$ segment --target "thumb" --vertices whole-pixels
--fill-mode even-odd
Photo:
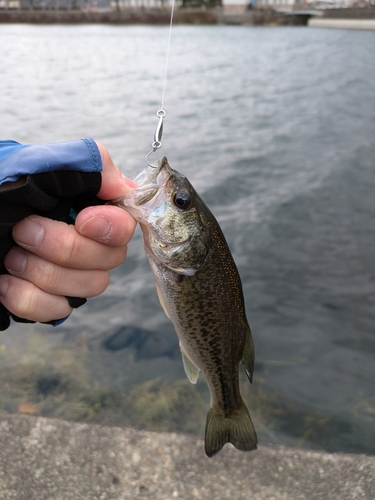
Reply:
[[[103,145],[97,142],[98,149],[101,155],[103,168],[102,173],[102,184],[97,196],[104,200],[112,200],[120,197],[124,195],[137,185],[134,182],[124,176],[121,172],[115,165],[106,147]]]

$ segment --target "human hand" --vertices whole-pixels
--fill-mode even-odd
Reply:
[[[110,205],[85,207],[78,215],[74,226],[36,215],[30,216],[14,226],[12,236],[17,245],[11,249],[4,260],[4,264],[10,274],[0,276],[0,300],[11,313],[19,317],[33,321],[47,322],[68,316],[72,310],[65,296],[80,297],[91,297],[99,295],[107,288],[109,281],[109,271],[122,263],[126,255],[127,245],[134,232],[135,222],[129,214],[120,208]],[[98,143],[103,163],[102,184],[98,197],[104,200],[115,199],[125,194],[134,184],[131,180],[126,180],[114,164],[106,148]]]

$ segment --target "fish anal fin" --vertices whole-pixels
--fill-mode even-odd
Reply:
[[[207,415],[205,437],[205,451],[208,457],[211,457],[220,451],[224,445],[228,442],[232,443],[236,448],[242,451],[251,451],[257,449],[257,436],[248,411],[244,403],[242,401],[239,410],[227,417],[222,410],[212,407]]]
[[[157,283],[158,282],[155,282],[156,286],[156,288],[159,300],[162,307],[167,317],[170,319],[170,316],[167,309],[163,296],[159,287]]]
[[[248,327],[248,331],[246,332],[244,349],[242,357],[241,362],[248,377],[251,383],[254,369],[254,346],[252,337],[250,327]]]
[[[198,379],[200,370],[199,369],[193,362],[187,354],[180,342],[180,348],[185,372],[189,380],[192,384],[196,384]]]
[[[199,368],[195,365],[186,352],[180,342],[180,347],[184,369],[187,376],[189,380],[192,384],[196,384],[199,376]],[[163,296],[159,287],[156,282],[156,288],[159,300],[162,307],[165,313],[169,319],[171,319],[164,300]]]

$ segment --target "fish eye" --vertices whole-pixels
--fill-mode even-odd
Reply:
[[[190,208],[191,204],[191,198],[190,194],[186,191],[180,191],[175,194],[173,199],[174,203],[178,208],[183,209],[185,210]]]

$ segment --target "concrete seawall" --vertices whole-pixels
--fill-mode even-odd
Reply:
[[[205,457],[202,439],[177,434],[145,432],[132,429],[73,423],[24,415],[0,414],[0,500],[118,500],[148,498],[155,500],[191,499],[208,500],[217,499],[252,500],[375,500],[375,457],[362,455],[332,454],[316,451],[261,446],[256,452],[242,453],[227,445],[220,453],[211,459]]]
[[[314,11],[306,11],[300,10],[279,12],[270,8],[247,10],[242,5],[242,9],[233,10],[229,8],[203,9],[176,9],[174,17],[174,24],[194,24],[199,25],[220,24],[257,26],[261,25],[274,26],[290,25],[295,26],[308,25],[312,27],[333,27],[359,29],[374,29],[375,17],[375,5],[362,8],[330,9],[320,11],[318,17],[314,16]],[[103,11],[99,12],[75,10],[48,10],[38,9],[32,10],[0,9],[0,23],[62,24],[80,24],[95,23],[118,24],[170,24],[170,9],[166,8],[140,7],[129,7],[120,11]]]
[[[338,28],[343,29],[366,30],[375,30],[375,19],[350,19],[336,18],[338,19],[330,18],[310,18],[308,21],[308,26],[318,28]]]
[[[96,23],[119,24],[170,24],[170,9],[146,8],[138,8],[129,8],[118,11],[97,12],[73,10],[0,10],[0,23],[21,23],[44,24],[79,24]],[[189,24],[202,25],[219,24],[242,25],[307,25],[308,16],[293,15],[280,13],[270,9],[257,10],[238,13],[227,12],[221,9],[177,9],[175,13],[174,24]]]

